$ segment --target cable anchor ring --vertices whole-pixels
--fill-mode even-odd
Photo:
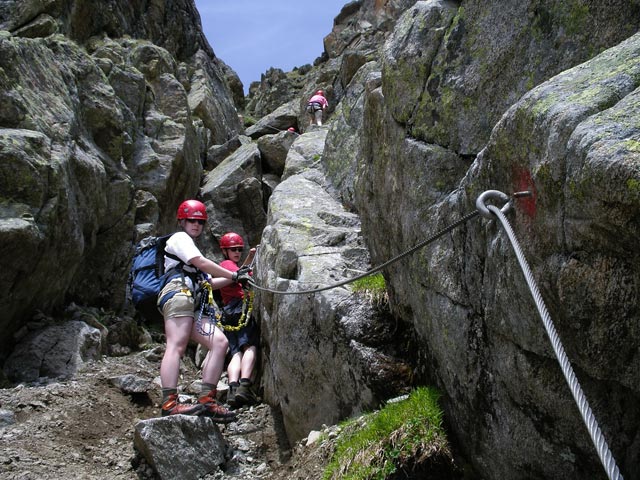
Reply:
[[[511,201],[509,196],[502,192],[497,190],[487,190],[478,197],[476,201],[476,207],[482,216],[488,219],[494,219],[494,214],[489,210],[485,204],[486,201],[490,199],[500,200],[507,203],[499,210],[504,214],[505,214],[510,210],[511,206]]]

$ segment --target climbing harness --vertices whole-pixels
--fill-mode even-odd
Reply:
[[[279,291],[260,286],[251,281],[249,282],[255,289],[266,292],[283,295],[290,295],[311,294],[339,287],[368,276],[381,270],[429,244],[478,215],[491,220],[497,217],[508,236],[528,285],[561,368],[603,466],[610,480],[623,480],[612,454],[594,416],[586,398],[581,388],[550,317],[521,248],[505,215],[512,207],[513,199],[531,195],[529,191],[517,192],[510,196],[497,190],[489,190],[482,193],[476,200],[476,211],[471,212],[404,252],[358,276],[324,287],[299,291]],[[502,208],[486,204],[490,199],[505,202]]]
[[[318,111],[322,110],[322,106],[323,105],[318,102],[309,102],[306,107],[306,109],[307,113],[312,114],[313,114]]]
[[[249,323],[253,309],[253,304],[254,292],[245,289],[242,304],[242,313],[240,317],[236,326],[222,323],[221,319],[225,317],[223,313],[219,319],[220,323],[219,324],[220,328],[226,331],[239,331]]]
[[[214,328],[209,328],[205,329],[203,325],[203,316],[206,310],[207,316],[208,318],[207,325],[212,326],[217,326],[217,318],[215,310],[213,308],[214,303],[213,294],[213,289],[207,280],[202,280],[199,285],[200,290],[195,298],[199,298],[200,307],[198,316],[196,320],[197,332],[204,336],[211,336],[214,332]]]
[[[215,332],[211,326],[216,326],[224,331],[238,331],[245,327],[250,321],[253,310],[253,304],[254,292],[245,289],[242,304],[242,313],[238,321],[237,325],[228,325],[223,323],[224,313],[217,308],[213,296],[213,290],[209,281],[201,281],[200,288],[207,293],[201,294],[199,313],[196,321],[197,331],[204,336],[210,336]],[[202,322],[205,316],[206,324]]]

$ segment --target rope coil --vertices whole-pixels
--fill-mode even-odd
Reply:
[[[207,281],[203,281],[200,286],[202,290],[206,290],[206,298],[203,296],[200,302],[199,314],[196,320],[196,325],[199,333],[204,336],[211,336],[215,329],[207,328],[203,325],[203,317],[208,318],[207,324],[215,326],[224,331],[238,331],[245,327],[250,321],[253,309],[254,292],[245,289],[242,306],[242,313],[237,325],[228,325],[221,322],[225,314],[217,309],[213,296],[213,290],[211,284]]]

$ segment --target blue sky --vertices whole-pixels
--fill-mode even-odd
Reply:
[[[260,80],[260,76],[270,67],[279,68],[286,72],[291,71],[294,67],[310,64],[324,51],[323,38],[331,32],[334,20],[348,0],[194,0],[200,14],[204,33],[217,56],[233,69],[240,76],[246,94],[251,82]]]

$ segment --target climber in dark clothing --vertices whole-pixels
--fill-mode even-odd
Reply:
[[[251,292],[244,290],[238,283],[225,286],[220,289],[223,304],[231,313],[228,318],[225,312],[223,316],[223,326],[225,334],[228,340],[231,359],[227,368],[229,387],[227,402],[231,407],[238,407],[257,403],[257,398],[252,387],[253,379],[253,371],[257,357],[257,349],[259,338],[256,323],[251,317]],[[238,270],[244,246],[244,241],[240,235],[231,231],[220,238],[220,247],[226,259],[220,263],[221,267],[233,272]],[[257,249],[252,248],[242,265],[246,265],[252,261]],[[225,325],[225,321],[231,321],[230,325]],[[245,302],[249,302],[248,307]]]

